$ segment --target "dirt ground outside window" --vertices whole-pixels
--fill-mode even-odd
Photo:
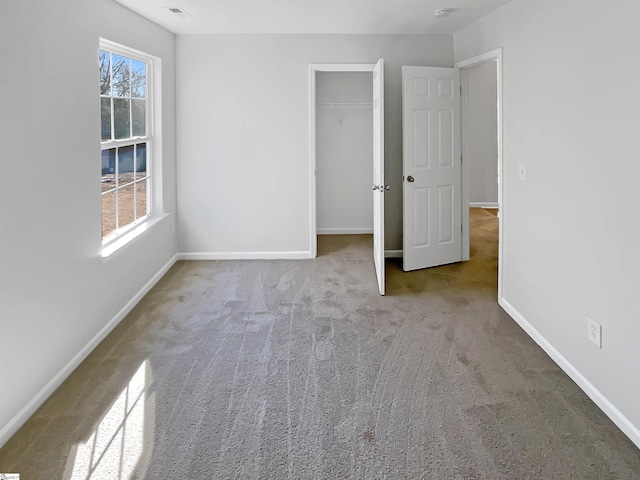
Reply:
[[[121,174],[118,179],[118,185],[120,186],[116,196],[115,185],[115,175],[106,175],[102,177],[102,192],[112,191],[102,196],[102,234],[103,238],[112,233],[116,230],[116,197],[118,204],[118,227],[122,228],[147,214],[147,185],[148,179],[140,180],[134,184],[134,173]],[[135,175],[139,179],[145,178],[145,172],[140,172]]]

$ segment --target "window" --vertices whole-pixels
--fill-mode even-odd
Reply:
[[[153,66],[152,58],[102,40],[99,53],[101,118],[101,171],[102,193],[102,236],[104,244],[135,228],[149,218],[152,213],[152,193],[153,147],[151,85]]]

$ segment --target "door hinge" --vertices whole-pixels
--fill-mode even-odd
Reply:
[[[402,178],[402,182],[406,181],[405,180],[405,176],[403,174]]]

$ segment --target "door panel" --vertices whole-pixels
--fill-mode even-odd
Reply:
[[[373,142],[373,188],[374,232],[373,236],[374,252],[374,261],[380,295],[385,295],[385,257],[384,234],[384,194],[385,190],[384,167],[384,64],[383,59],[379,59],[373,71]]]
[[[429,168],[430,161],[428,135],[420,135],[413,139],[413,164],[414,168]],[[429,111],[422,109],[417,109],[413,111],[413,132],[429,132]]]
[[[428,188],[415,188],[412,193],[414,198],[413,209],[414,237],[414,246],[419,247],[430,247],[430,237],[429,230],[430,222],[422,222],[421,220],[425,211],[428,216],[430,211],[429,205],[430,195],[430,189]]]
[[[403,226],[403,269],[407,271],[462,261],[462,238],[461,157],[460,134],[460,91],[459,70],[450,68],[418,67],[403,66],[403,205],[404,209]]]
[[[453,187],[449,185],[445,185],[443,186],[438,186],[438,245],[445,245],[453,242],[454,214],[453,210],[454,204],[454,194]]]

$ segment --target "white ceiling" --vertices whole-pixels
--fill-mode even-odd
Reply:
[[[511,0],[116,0],[125,6],[176,34],[306,33],[329,34],[452,34]],[[434,9],[448,8],[453,11],[447,18],[434,18]],[[185,18],[170,12],[168,7],[180,7],[191,16]]]

